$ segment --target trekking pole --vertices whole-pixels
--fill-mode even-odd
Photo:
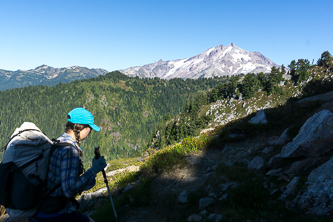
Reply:
[[[110,190],[108,185],[108,181],[106,177],[106,174],[103,168],[102,172],[104,179],[104,181],[106,185],[108,192],[110,200],[112,205],[116,220],[116,222],[118,222],[117,214],[115,209],[113,201]],[[97,160],[100,156],[100,152],[99,148],[101,147],[98,146],[96,147],[95,148],[95,157]]]

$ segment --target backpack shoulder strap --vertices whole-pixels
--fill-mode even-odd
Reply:
[[[60,147],[69,146],[73,147],[75,146],[71,143],[65,142],[60,142],[60,141],[56,139],[52,139],[53,143],[53,145],[51,146],[56,147]]]

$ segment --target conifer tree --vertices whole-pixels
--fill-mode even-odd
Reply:
[[[328,52],[330,51],[325,51],[321,54],[321,58],[317,61],[317,65],[319,66],[330,67],[332,64],[332,55]]]

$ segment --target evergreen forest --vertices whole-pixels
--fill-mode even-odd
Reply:
[[[60,83],[53,87],[40,85],[0,91],[0,139],[1,147],[5,146],[14,130],[24,122],[33,122],[50,138],[57,138],[63,133],[67,119],[67,113],[75,107],[84,107],[94,114],[96,125],[101,127],[101,132],[92,132],[88,138],[81,143],[84,163],[90,164],[95,146],[100,146],[102,154],[109,160],[127,157],[140,156],[146,146],[156,124],[168,116],[173,116],[183,112],[186,103],[200,93],[213,88],[222,82],[228,81],[226,77],[222,77],[210,79],[187,80],[177,79],[165,80],[157,78],[151,79],[142,79],[130,77],[116,71],[99,77],[81,80],[77,80],[67,84]],[[0,155],[2,159],[4,149],[2,149]]]

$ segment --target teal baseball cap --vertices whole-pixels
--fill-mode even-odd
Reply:
[[[81,124],[86,124],[96,131],[100,131],[100,128],[96,125],[94,123],[94,118],[92,114],[87,110],[83,108],[79,107],[80,108],[76,108],[70,111],[67,116],[67,121],[72,123]]]

